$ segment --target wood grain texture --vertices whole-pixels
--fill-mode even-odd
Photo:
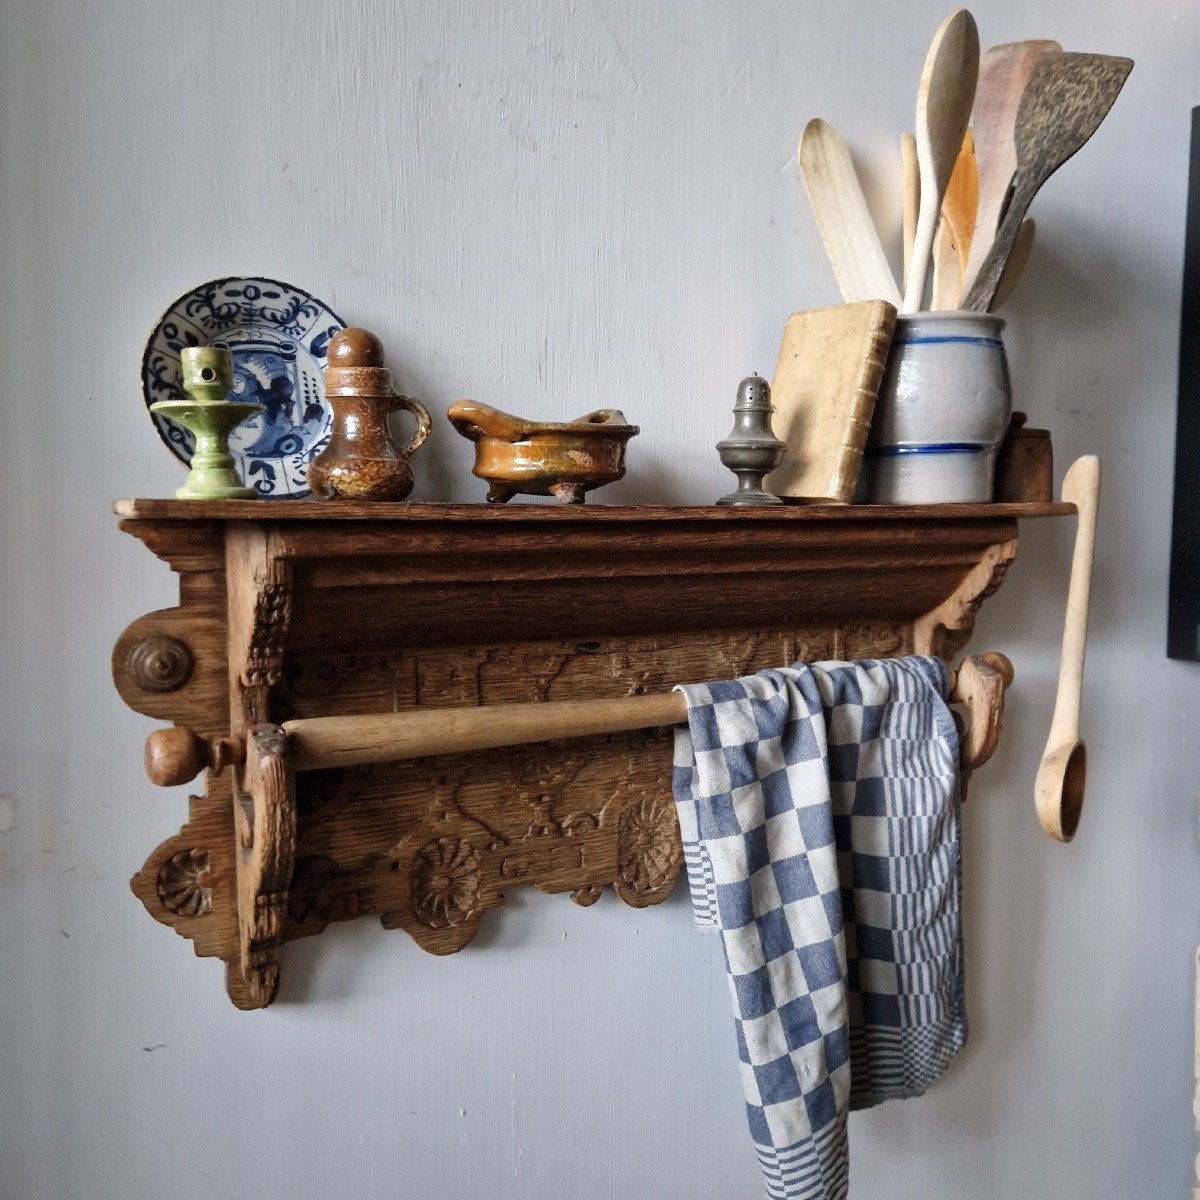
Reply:
[[[1076,832],[1083,802],[1086,776],[1086,750],[1080,735],[1080,718],[1087,633],[1089,621],[1091,585],[1100,492],[1101,466],[1097,456],[1083,456],[1070,466],[1061,485],[1063,498],[1077,505],[1078,518],[1067,593],[1058,681],[1053,716],[1045,749],[1034,787],[1036,810],[1044,832],[1059,841],[1070,841]]]
[[[169,521],[158,502],[123,501],[124,525],[152,522],[161,558],[179,562],[169,532],[190,544],[196,529],[216,525],[224,545],[225,637],[202,642],[188,630],[186,599],[177,626],[183,641],[206,645],[227,670],[228,693],[156,693],[199,717],[196,731],[160,730],[147,744],[153,780],[172,785],[208,765],[208,786],[183,829],[153,852],[132,885],[153,916],[194,941],[198,953],[225,959],[229,996],[239,1008],[266,1007],[278,992],[280,944],[334,922],[374,912],[436,955],[462,950],[508,887],[524,881],[590,906],[607,886],[636,908],[667,897],[682,861],[670,787],[669,723],[679,718],[674,683],[731,677],[795,661],[929,652],[948,656],[966,642],[982,597],[997,586],[1015,550],[1017,506],[950,506],[901,512],[862,508],[850,519],[829,519],[839,509],[780,509],[766,518],[716,509],[579,511],[566,520],[553,509],[409,508],[384,520],[342,520],[343,507],[312,505],[325,519],[296,518],[297,504],[255,506],[277,520],[245,520],[246,510],[183,505]],[[213,622],[212,592],[200,590],[194,603],[199,621]],[[379,763],[381,743],[391,747],[398,761]],[[511,746],[515,736],[559,739]],[[744,603],[752,579],[755,606]]]
[[[798,145],[797,157],[809,202],[844,301],[850,303],[868,300],[881,300],[897,307],[900,296],[867,206],[860,183],[844,140],[830,124],[818,118],[808,122]]]
[[[1027,209],[1044,182],[1087,143],[1109,112],[1134,65],[1128,58],[1090,54],[1047,53],[1037,59],[1019,103],[1014,131],[1017,165],[1009,201],[995,239],[962,306],[970,311],[988,312],[1020,231]]]
[[[972,132],[968,129],[964,135],[962,146],[946,189],[934,243],[933,257],[934,273],[931,307],[933,311],[949,311],[957,308],[962,295],[967,259],[974,237],[979,196],[977,165]]]
[[[896,308],[880,300],[792,314],[787,321],[771,388],[774,433],[786,444],[783,462],[765,479],[767,489],[777,495],[819,503],[848,504],[853,498],[863,453],[895,323]]]
[[[113,512],[124,518],[136,518],[137,527],[121,525],[122,530],[140,537],[140,525],[146,521],[157,533],[189,542],[198,528],[206,540],[220,538],[219,521],[267,521],[279,531],[303,523],[358,522],[411,523],[416,530],[424,525],[450,522],[462,529],[464,539],[470,526],[482,522],[490,528],[502,528],[507,521],[535,528],[556,524],[587,526],[612,523],[628,527],[691,524],[736,526],[794,521],[807,524],[819,521],[870,523],[881,521],[948,521],[989,517],[1031,519],[1072,515],[1074,507],[1064,504],[995,505],[987,504],[808,506],[800,513],[743,509],[736,512],[718,505],[592,505],[582,508],[516,503],[500,508],[479,504],[379,503],[341,502],[334,514],[318,502],[284,502],[265,500],[191,502],[152,498],[131,498],[114,501]],[[222,550],[211,561],[217,569],[225,569]],[[171,552],[165,544],[159,558]]]
[[[940,25],[928,50],[918,89],[914,130],[920,174],[920,200],[910,268],[900,311],[913,312],[922,308],[932,246],[944,194],[959,154],[970,117],[979,64],[979,39],[974,19],[966,9],[953,11]]]
[[[1033,218],[1027,218],[1022,221],[1014,244],[1008,260],[1005,265],[988,311],[993,312],[1000,308],[1010,297],[1020,280],[1032,253],[1036,232],[1036,224]]]
[[[1046,53],[1062,52],[1062,46],[1053,40],[1030,40],[990,47],[982,54],[971,123],[976,145],[979,199],[975,235],[965,269],[964,290],[971,286],[990,248],[1000,222],[1016,168],[1015,121],[1022,94],[1036,61]]]

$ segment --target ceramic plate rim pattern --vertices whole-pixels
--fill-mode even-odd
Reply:
[[[267,343],[257,347],[267,360],[278,348],[290,355],[291,366],[285,372],[292,385],[284,395],[285,407],[294,411],[296,401],[292,389],[299,383],[298,399],[306,405],[301,423],[291,422],[285,434],[279,436],[277,426],[251,422],[244,429],[243,446],[232,445],[244,478],[262,498],[299,499],[311,495],[303,472],[328,439],[332,416],[323,385],[324,350],[332,333],[346,325],[328,304],[304,289],[270,277],[228,275],[211,280],[185,291],[163,310],[151,329],[141,360],[142,393],[147,413],[162,443],[186,466],[192,454],[190,434],[148,410],[157,399],[183,397],[178,371],[178,344],[237,344],[240,340]],[[236,371],[234,395],[254,399],[259,393],[245,391],[247,379],[257,386],[261,378],[248,369]],[[277,445],[251,454],[244,442],[252,430],[262,430],[255,436],[277,435]],[[296,446],[280,452],[280,444],[295,437]],[[258,293],[248,297],[239,294],[248,287]],[[169,325],[188,327],[186,333],[177,328],[166,332]],[[249,337],[235,336],[248,329]]]

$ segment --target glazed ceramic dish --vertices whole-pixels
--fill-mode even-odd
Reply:
[[[459,433],[475,442],[476,458],[473,473],[489,483],[488,502],[503,503],[518,494],[553,496],[563,503],[581,503],[588,491],[623,477],[625,445],[640,429],[627,423],[622,413],[613,409],[598,410],[568,423],[532,422],[482,404],[465,400],[451,404],[446,415]]]
[[[303,290],[271,279],[232,277],[205,283],[179,298],[157,323],[146,346],[141,370],[146,407],[161,400],[185,400],[179,354],[184,347],[209,345],[229,350],[233,358],[232,400],[262,404],[263,412],[236,428],[229,441],[243,480],[262,498],[295,498],[310,495],[306,477],[308,463],[327,444],[333,415],[325,399],[322,375],[329,339],[345,325],[329,307]],[[163,443],[184,463],[190,463],[194,445],[191,433],[165,416],[152,415]]]

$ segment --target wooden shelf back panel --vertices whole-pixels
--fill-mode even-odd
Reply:
[[[590,905],[608,885],[630,905],[653,904],[669,893],[682,866],[670,781],[670,731],[654,730],[292,775],[285,738],[269,731],[284,720],[483,705],[612,698],[665,691],[678,682],[731,677],[796,661],[958,651],[969,636],[979,604],[999,584],[1016,551],[1018,518],[1069,514],[1071,506],[795,507],[751,511],[709,507],[406,505],[301,502],[124,500],[114,506],[124,528],[181,575],[180,605],[133,621],[113,650],[113,679],[131,708],[215,739],[246,749],[246,764],[210,774],[181,831],[153,850],[132,886],[150,914],[193,942],[197,953],[226,961],[229,995],[241,1008],[263,1007],[276,993],[280,944],[335,922],[374,912],[436,954],[462,949],[507,887],[523,881]]]

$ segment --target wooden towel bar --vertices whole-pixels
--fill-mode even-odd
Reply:
[[[667,692],[615,699],[532,703],[299,719],[281,724],[289,768],[294,771],[341,768],[635,730],[684,723],[688,709],[682,693]],[[1010,661],[1003,655],[990,653],[966,658],[952,679],[950,699],[967,707],[968,714],[962,747],[962,769],[967,772],[985,763],[996,747],[1003,715],[1003,693],[1014,675]],[[218,771],[246,759],[245,741],[226,738],[203,738],[186,728],[176,727],[151,733],[146,746],[146,770],[153,783],[173,787],[192,780],[205,768]]]

